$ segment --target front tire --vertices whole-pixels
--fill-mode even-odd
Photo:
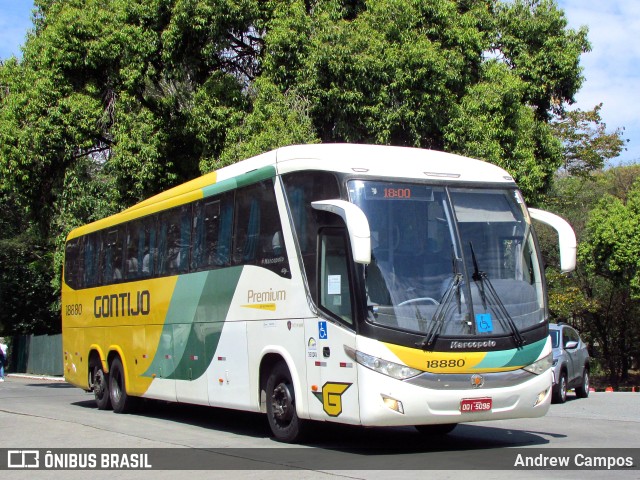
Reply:
[[[109,389],[111,404],[115,413],[127,413],[133,410],[134,404],[136,399],[128,395],[126,391],[124,369],[120,358],[116,357],[111,364],[109,379]]]
[[[590,389],[589,380],[589,371],[585,368],[583,372],[582,381],[581,385],[575,388],[575,393],[578,398],[587,398],[589,395],[589,387]]]
[[[291,443],[298,441],[302,436],[303,422],[298,416],[296,410],[295,394],[290,372],[287,367],[282,361],[275,365],[268,378],[266,385],[266,398],[267,416],[272,433],[277,440],[282,442]]]

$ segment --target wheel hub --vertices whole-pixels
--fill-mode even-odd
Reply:
[[[105,389],[105,382],[104,375],[102,371],[97,371],[95,375],[95,377],[93,387],[94,392],[97,397],[101,397],[104,395]]]
[[[281,383],[274,388],[273,394],[271,399],[274,416],[280,421],[287,421],[292,418],[293,410],[293,403],[290,391],[287,385]]]

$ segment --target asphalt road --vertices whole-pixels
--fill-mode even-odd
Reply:
[[[146,402],[137,414],[122,415],[96,410],[92,395],[63,382],[29,378],[9,377],[0,387],[0,449],[39,449],[90,452],[110,451],[115,448],[133,452],[144,452],[148,449],[162,449],[163,458],[155,457],[156,467],[176,459],[178,465],[170,468],[184,468],[180,451],[205,455],[202,466],[198,464],[200,456],[192,459],[195,470],[189,472],[188,478],[385,478],[424,478],[436,473],[432,468],[437,468],[437,478],[529,478],[640,478],[637,454],[632,470],[565,470],[546,465],[547,470],[499,470],[503,458],[511,462],[516,452],[523,452],[534,461],[567,453],[588,460],[595,452],[618,453],[624,458],[630,451],[623,449],[640,447],[640,393],[592,393],[588,399],[577,399],[571,395],[564,405],[553,405],[547,416],[537,419],[522,419],[460,425],[446,437],[428,440],[411,428],[366,429],[333,425],[318,425],[309,443],[295,448],[272,441],[265,417],[257,414],[159,402]],[[54,471],[50,470],[24,471],[12,469],[0,471],[1,479],[14,478],[124,478],[174,479],[185,474],[176,470],[128,471]],[[281,468],[283,462],[299,461],[299,468]],[[6,459],[0,458],[0,466],[7,465]],[[229,458],[237,460],[237,464],[229,463]]]

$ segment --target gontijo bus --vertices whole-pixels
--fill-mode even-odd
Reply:
[[[68,382],[94,393],[98,408],[126,412],[142,397],[266,413],[275,438],[295,442],[311,420],[370,426],[415,425],[421,432],[446,433],[458,423],[544,415],[550,404],[552,374],[543,268],[530,218],[540,219],[558,229],[563,271],[575,267],[575,237],[570,226],[558,216],[527,208],[511,175],[492,164],[446,153],[397,147],[328,144],[284,147],[218,170],[153,197],[118,214],[71,231],[67,239],[62,296],[64,370]]]

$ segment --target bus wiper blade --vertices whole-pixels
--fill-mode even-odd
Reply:
[[[489,301],[489,305],[493,307],[492,309],[500,323],[511,331],[513,337],[517,347],[524,346],[525,340],[500,298],[497,292],[485,272],[479,270],[472,242],[469,242],[474,268],[474,273],[472,276],[473,281],[479,284],[479,289],[485,311],[487,308],[487,298]]]
[[[426,337],[423,338],[422,341],[416,343],[417,346],[423,349],[430,346],[434,346],[437,338],[443,327],[451,306],[451,302],[455,295],[458,295],[458,300],[460,303],[459,294],[459,286],[462,279],[462,274],[456,273],[453,278],[452,282],[443,296],[442,300],[435,313],[429,330]]]

